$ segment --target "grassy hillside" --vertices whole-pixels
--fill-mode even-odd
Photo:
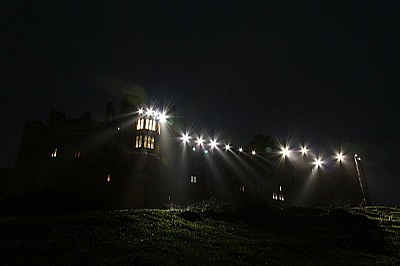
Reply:
[[[254,265],[400,265],[400,208],[364,207],[341,210],[293,208],[278,210],[250,208],[239,210],[203,209],[145,210],[127,210],[96,212],[85,212],[62,215],[33,217],[0,217],[0,265],[43,264],[82,264],[91,265],[114,264],[150,264],[165,265],[178,264],[203,265],[218,264],[241,265],[245,264]]]

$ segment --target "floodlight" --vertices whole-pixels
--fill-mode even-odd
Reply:
[[[321,167],[323,163],[323,162],[320,158],[316,158],[314,162],[314,165],[317,167]]]
[[[204,142],[204,141],[202,137],[198,137],[196,143],[197,141],[197,145],[202,146]]]
[[[287,147],[282,147],[281,152],[282,156],[285,157],[289,157],[290,153],[289,147],[285,146]]]
[[[336,156],[336,158],[340,163],[343,159],[344,161],[344,155],[341,153],[337,153]]]
[[[139,108],[138,111],[139,114],[142,115],[144,111],[143,108]]]
[[[164,112],[160,113],[159,114],[159,119],[161,123],[165,123],[167,118],[166,113]]]
[[[309,150],[306,146],[302,146],[300,151],[302,155],[307,155],[307,153]]]
[[[190,138],[190,136],[186,133],[182,134],[182,135],[181,139],[183,143],[188,143]]]
[[[230,150],[231,146],[228,144],[225,145],[225,149],[226,151]]]
[[[243,148],[241,146],[239,149],[239,152],[243,152]]]
[[[216,148],[218,144],[216,140],[214,139],[215,140],[210,140],[210,144],[211,148],[212,149]]]
[[[254,150],[252,150],[252,155],[255,155],[256,153],[256,151]]]

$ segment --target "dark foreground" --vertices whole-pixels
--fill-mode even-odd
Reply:
[[[0,217],[0,265],[54,265],[75,264],[96,265],[108,264],[121,265],[144,264],[169,265],[173,264],[200,265],[220,264],[231,265],[387,265],[400,265],[400,208],[375,207],[344,209],[314,209],[294,208],[279,210],[256,208],[248,208],[240,210],[224,210],[211,208],[182,210],[130,210],[95,212],[85,212],[62,215],[33,217]]]

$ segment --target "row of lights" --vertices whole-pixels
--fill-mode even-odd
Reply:
[[[306,146],[301,146],[299,150],[295,151],[291,150],[289,146],[280,146],[280,153],[283,158],[290,158],[293,152],[299,153],[303,156],[308,156],[311,150]],[[213,150],[217,148],[221,144],[215,139],[208,139],[208,146]],[[336,161],[340,163],[340,162],[344,161],[346,157],[342,151],[340,152],[336,152],[334,157]],[[183,133],[180,139],[184,144],[189,143],[192,137],[187,133]],[[319,168],[325,163],[321,157],[315,157],[313,163],[314,165]],[[202,147],[206,145],[206,143],[203,137],[199,136],[194,141],[198,146]],[[229,144],[226,144],[222,147],[227,151],[231,151],[233,147]],[[243,147],[239,147],[237,152],[241,153],[244,152]],[[353,156],[359,161],[362,159],[356,154]],[[251,155],[256,155],[256,151],[254,149],[251,151]],[[193,147],[192,150],[195,151],[197,147]],[[205,153],[208,153],[208,150],[205,150]]]
[[[138,115],[145,115],[149,117],[153,117],[163,123],[167,122],[167,115],[165,111],[154,110],[150,107],[151,108],[146,108],[146,112],[143,107],[138,109]],[[280,152],[283,158],[290,158],[290,156],[293,151],[287,146],[283,147],[282,145]],[[218,143],[216,139],[209,139],[208,144],[212,150],[216,149],[220,143]],[[313,164],[317,167],[321,167],[325,163],[321,157],[314,158]],[[180,139],[181,139],[183,143],[189,143],[191,138],[188,133],[183,133]],[[335,155],[335,159],[339,162],[341,162],[345,159],[345,155],[341,152],[337,152]],[[310,151],[307,146],[301,146],[299,152],[304,156],[308,155]],[[205,141],[203,137],[199,136],[195,141],[197,145],[201,147],[205,145]],[[225,151],[232,151],[232,147],[229,143],[224,145]],[[244,152],[243,147],[239,147],[237,152],[241,153]],[[257,152],[253,149],[251,152],[251,155],[255,156]],[[359,161],[362,159],[356,154],[353,156]],[[193,151],[197,150],[193,146]],[[205,153],[208,153],[208,150],[205,150]]]
[[[143,108],[139,108],[138,110],[138,114],[141,115],[145,115],[149,117],[153,117],[158,120],[162,123],[164,123],[166,122],[168,117],[167,116],[166,112],[164,111],[153,110],[153,108],[149,107],[151,108],[146,108],[146,110]]]

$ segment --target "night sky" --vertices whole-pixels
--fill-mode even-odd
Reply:
[[[400,171],[397,167],[400,155],[399,134],[400,130],[398,37],[400,32],[398,11],[394,1],[312,1],[287,2],[254,0],[239,4],[228,1],[145,1],[150,3],[140,5],[127,1],[103,3],[96,1],[90,4],[77,1],[20,1],[2,8],[2,67],[0,112],[2,121],[0,167],[13,167],[18,149],[25,120],[41,120],[45,123],[52,108],[61,111],[71,118],[76,118],[89,111],[97,120],[103,120],[106,101],[113,101],[118,110],[124,89],[136,82],[148,92],[148,100],[175,104],[179,116],[198,129],[206,129],[208,133],[223,132],[235,143],[249,142],[254,135],[261,134],[310,140],[311,144],[323,148],[339,143],[358,149],[364,159],[373,202],[380,204],[400,204]]]

